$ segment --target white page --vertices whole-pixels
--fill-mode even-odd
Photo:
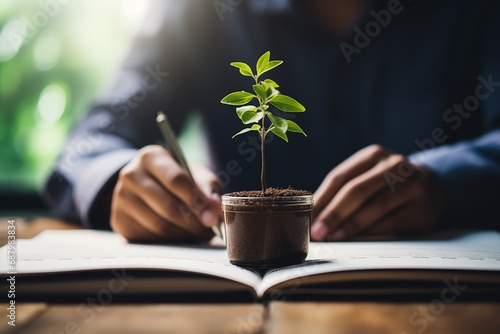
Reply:
[[[174,270],[212,275],[229,279],[253,287],[260,296],[269,288],[279,283],[308,275],[342,271],[381,269],[443,269],[500,271],[500,234],[494,231],[473,233],[456,239],[435,241],[408,241],[311,243],[309,255],[305,263],[272,271],[267,274],[262,283],[260,277],[251,271],[228,263],[226,250],[220,247],[129,244],[120,235],[110,232],[87,230],[49,230],[32,239],[16,241],[17,263],[17,273],[28,274],[93,270],[103,270],[124,268],[133,269]],[[0,261],[0,273],[8,272],[6,261]],[[7,247],[0,248],[0,258],[7,259]]]
[[[172,270],[199,273],[221,277],[245,284],[256,289],[260,282],[260,277],[251,271],[228,263],[226,249],[215,246],[181,246],[146,244],[131,244],[118,234],[107,231],[83,230],[46,230],[35,238],[26,240],[20,239],[16,240],[17,264],[16,268],[18,274],[25,274],[48,273],[122,268],[133,269]],[[0,265],[0,273],[9,272],[6,261],[1,260]],[[4,245],[0,250],[0,259],[7,259],[7,249]]]
[[[394,241],[311,243],[308,257],[303,264],[275,270],[266,274],[258,291],[259,296],[269,288],[279,283],[311,275],[331,272],[378,269],[410,269],[477,270],[500,271],[500,233],[493,231],[486,231],[472,233],[455,239],[430,241]]]

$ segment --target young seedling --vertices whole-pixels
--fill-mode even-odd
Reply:
[[[236,133],[233,137],[252,131],[258,131],[261,142],[261,183],[263,197],[267,188],[265,180],[265,138],[271,132],[288,143],[287,131],[292,132],[301,133],[306,136],[305,132],[301,129],[299,125],[290,120],[282,118],[272,113],[269,108],[269,104],[284,112],[290,113],[305,112],[304,106],[294,99],[288,96],[282,94],[276,89],[280,87],[276,82],[270,79],[259,81],[261,75],[275,68],[284,62],[280,60],[270,60],[270,51],[267,51],[258,59],[254,73],[248,64],[241,62],[232,62],[230,65],[239,69],[240,73],[244,76],[252,77],[256,83],[253,86],[254,94],[244,91],[233,92],[229,94],[221,100],[221,103],[234,106],[238,106],[235,111],[243,124],[255,124]],[[258,106],[247,104],[254,99],[257,99]],[[266,129],[266,119],[270,120],[270,125]]]

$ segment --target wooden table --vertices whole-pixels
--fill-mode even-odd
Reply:
[[[304,302],[274,301],[266,304],[258,303],[236,304],[232,303],[218,304],[165,304],[161,303],[119,304],[92,307],[81,304],[33,303],[16,304],[16,328],[7,324],[6,310],[7,304],[0,304],[0,333],[45,333],[49,334],[72,333],[110,334],[115,333],[213,333],[229,334],[270,333],[276,334],[313,333],[344,333],[349,334],[366,333],[409,334],[441,334],[445,333],[462,334],[479,333],[500,334],[500,301],[455,302],[447,305],[442,309],[435,309],[435,304],[430,300],[426,302],[403,301],[384,301],[378,302],[370,301]],[[27,220],[16,218],[17,238],[31,238],[45,228],[78,228],[54,219],[42,218]],[[6,244],[7,218],[2,218],[0,225],[0,244]]]

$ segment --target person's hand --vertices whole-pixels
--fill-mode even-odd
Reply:
[[[190,168],[196,182],[192,181],[187,172],[179,166],[169,151],[160,146],[153,145],[142,148],[134,159],[121,170],[112,197],[110,225],[113,230],[121,234],[129,241],[151,241],[155,242],[207,240],[213,237],[212,231],[208,228],[217,222],[222,213],[220,207],[220,195],[222,191],[221,183],[213,173],[202,166]]]
[[[315,194],[315,203],[313,209],[313,221],[311,231],[311,239],[319,241],[327,240],[332,241],[346,240],[358,235],[404,235],[428,232],[434,228],[444,210],[445,204],[445,196],[441,185],[433,173],[423,167],[410,163],[404,156],[393,153],[378,145],[372,145],[359,151],[332,170],[326,177]]]

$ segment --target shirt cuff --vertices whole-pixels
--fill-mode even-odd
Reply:
[[[446,145],[420,152],[408,157],[411,162],[422,166],[432,171],[437,176],[444,188],[446,197],[447,205],[440,223],[442,228],[481,227],[491,227],[495,218],[499,216],[494,199],[498,191],[499,179],[500,174],[495,156],[497,148],[496,139],[491,136],[469,141],[465,141],[450,145]]]
[[[83,226],[88,227],[92,227],[92,223],[89,218],[89,214],[94,202],[103,188],[114,175],[137,154],[137,149],[122,149],[103,154],[93,159],[91,163],[84,169],[81,176],[75,186],[74,199]]]

